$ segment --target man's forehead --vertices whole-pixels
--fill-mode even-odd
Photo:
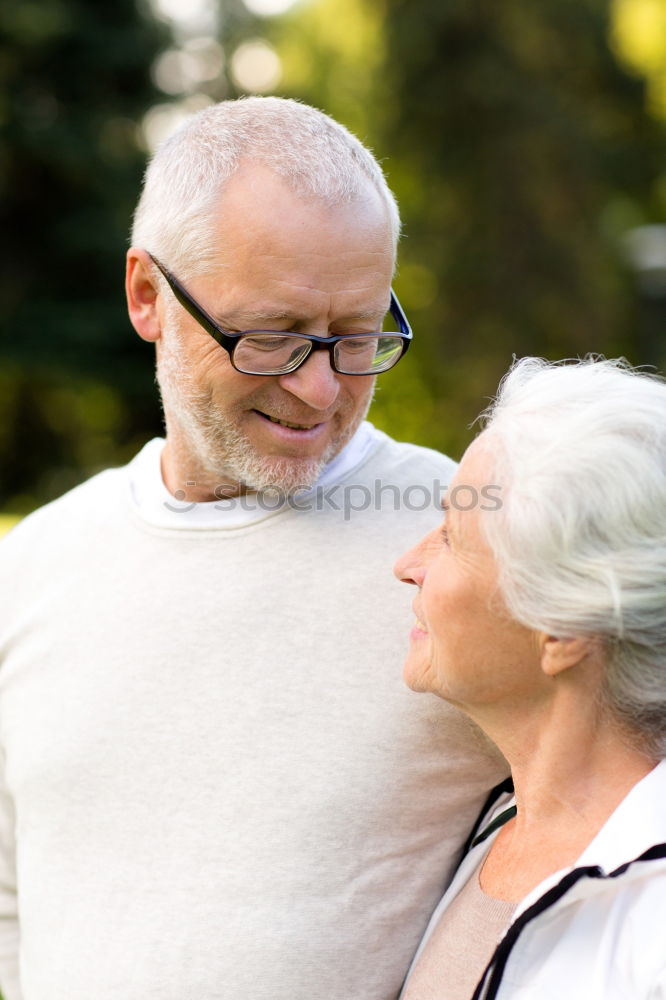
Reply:
[[[240,210],[262,215],[267,225],[279,225],[275,214],[282,204],[295,205],[301,210],[322,216],[330,214],[331,220],[347,215],[350,221],[362,221],[364,217],[372,215],[376,223],[385,223],[393,238],[389,209],[381,193],[368,177],[359,176],[358,183],[346,198],[337,197],[332,201],[329,197],[316,193],[299,180],[298,173],[292,177],[284,175],[265,163],[246,160],[240,163],[237,170],[225,181],[220,191],[214,210],[223,225],[225,216]]]
[[[258,323],[262,321],[281,322],[298,320],[300,318],[299,311],[293,308],[276,308],[267,303],[264,307],[256,302],[242,306],[243,317]],[[379,312],[389,313],[388,304],[380,305],[379,308],[367,307],[355,309],[350,312],[348,317],[340,316],[341,319],[347,318],[359,321],[367,321],[376,320]]]

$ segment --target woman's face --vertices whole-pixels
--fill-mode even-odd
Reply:
[[[413,605],[417,620],[410,634],[410,647],[404,667],[404,679],[413,690],[432,692],[462,707],[487,704],[501,699],[538,697],[548,680],[539,669],[539,648],[536,633],[509,617],[497,588],[497,568],[491,551],[482,534],[479,519],[493,516],[501,502],[501,489],[489,478],[490,452],[482,437],[468,449],[448,492],[443,524],[397,561],[394,571],[400,580],[419,586]]]

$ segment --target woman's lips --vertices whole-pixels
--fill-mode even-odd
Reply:
[[[414,639],[418,639],[424,636],[428,635],[427,627],[417,616],[415,623],[410,633],[410,638]]]

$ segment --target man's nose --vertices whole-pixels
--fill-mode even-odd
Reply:
[[[298,369],[279,378],[280,383],[283,388],[314,409],[324,410],[333,405],[340,391],[339,375],[332,368],[328,351],[324,350],[317,350],[312,352]]]

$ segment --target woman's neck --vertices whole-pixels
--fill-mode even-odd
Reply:
[[[634,785],[653,769],[657,761],[634,747],[607,711],[594,699],[570,697],[564,692],[547,704],[525,708],[522,719],[514,712],[503,713],[497,709],[474,713],[474,717],[503,753],[511,766],[516,795],[517,815],[501,831],[494,843],[484,866],[480,882],[487,893],[503,899],[519,900],[545,877],[574,863]]]

